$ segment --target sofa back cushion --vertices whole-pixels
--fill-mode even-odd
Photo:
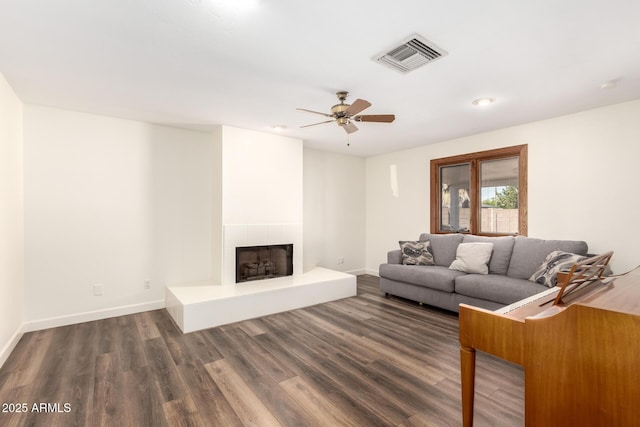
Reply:
[[[588,250],[587,242],[581,241],[557,240],[545,240],[520,236],[516,236],[507,275],[511,277],[523,279],[529,279],[545,259],[548,254],[554,251],[559,250],[580,255],[586,255]]]
[[[471,243],[476,242],[489,243],[493,243],[493,251],[489,263],[489,274],[497,274],[506,275],[508,270],[513,248],[515,241],[514,236],[494,237],[490,237],[471,235],[464,235],[462,243]]]
[[[449,267],[456,258],[456,253],[458,245],[463,241],[463,234],[434,234],[424,233],[420,235],[420,241],[424,241],[429,240],[431,244],[431,249],[433,254],[435,265]]]

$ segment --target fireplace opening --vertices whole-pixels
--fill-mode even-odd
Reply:
[[[236,283],[279,277],[288,276],[293,274],[293,244],[282,244],[280,245],[269,245],[245,247],[236,247]]]

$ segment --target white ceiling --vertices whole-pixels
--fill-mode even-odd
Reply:
[[[24,102],[172,125],[206,129],[218,123],[270,133],[274,124],[287,125],[286,135],[302,139],[311,148],[367,156],[418,146],[620,102],[640,98],[640,0],[590,0],[380,1],[218,0],[0,0],[0,71]],[[397,114],[394,124],[358,123],[360,131],[351,135],[349,148],[346,133],[333,123],[300,129],[301,125],[322,121],[323,117],[294,110],[298,107],[329,112],[337,90],[350,90],[350,99],[363,98],[374,104],[362,114]],[[404,75],[374,62],[371,58],[416,32],[446,51],[449,55]],[[480,97],[493,97],[497,101],[487,109],[473,106],[470,101]],[[617,80],[615,88],[601,89],[602,82]]]

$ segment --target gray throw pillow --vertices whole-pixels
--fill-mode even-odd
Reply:
[[[429,240],[420,242],[414,241],[401,241],[399,242],[402,255],[402,264],[407,265],[434,265],[434,261]]]
[[[536,271],[532,275],[529,279],[530,281],[545,285],[551,288],[557,285],[557,273],[563,271],[569,271],[574,264],[586,259],[587,257],[567,252],[557,250],[549,253],[545,259]]]

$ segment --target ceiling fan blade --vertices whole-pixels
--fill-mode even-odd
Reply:
[[[352,119],[359,122],[379,122],[390,123],[395,120],[395,115],[391,114],[386,114],[382,115],[362,115],[353,117]]]
[[[296,110],[303,111],[316,114],[322,115],[328,117],[334,117],[330,114],[324,113],[311,110],[301,108],[297,108]]]
[[[304,128],[312,126],[315,126],[321,124],[329,123],[335,121],[333,120],[329,120],[325,121],[308,125],[301,126],[300,128]]]
[[[349,134],[350,134],[359,130],[358,129],[356,125],[351,122],[350,122],[343,125],[339,125]]]
[[[356,114],[362,111],[371,106],[371,103],[365,100],[360,99],[356,99],[347,109],[346,111],[345,111],[347,115],[351,116]]]

